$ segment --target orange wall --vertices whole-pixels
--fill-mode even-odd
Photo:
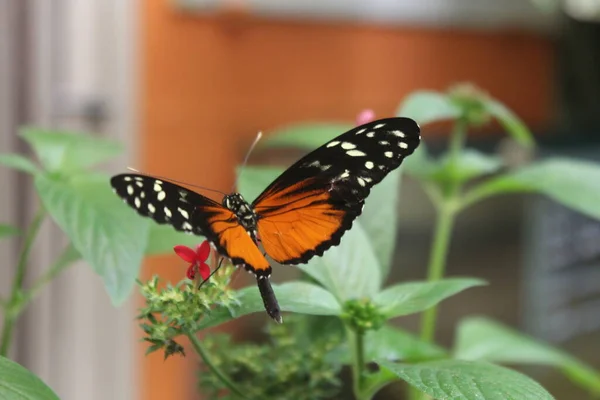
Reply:
[[[403,97],[413,90],[425,88],[441,90],[458,81],[472,81],[503,101],[531,125],[545,125],[552,113],[552,49],[549,40],[528,34],[508,33],[499,34],[366,26],[271,21],[236,15],[205,17],[177,11],[174,0],[147,0],[142,2],[142,40],[140,134],[142,165],[144,171],[227,191],[233,182],[233,165],[239,161],[258,130],[269,130],[285,123],[309,119],[339,119],[352,120],[358,111],[367,107],[372,108],[381,116],[392,114]],[[159,353],[141,360],[141,398],[147,400],[195,398],[195,373],[197,362],[192,351],[186,359],[174,358],[164,361]],[[176,258],[150,259],[144,276],[157,272],[167,279],[178,281],[183,275],[184,267],[165,270],[164,265],[179,265]]]

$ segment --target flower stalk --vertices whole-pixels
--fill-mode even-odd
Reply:
[[[187,332],[186,335],[189,339],[193,346],[195,350],[202,359],[205,364],[209,369],[232,393],[236,394],[239,398],[244,399],[250,399],[243,391],[239,389],[231,379],[222,371],[215,364],[212,360],[208,352],[198,338],[193,332]]]
[[[5,305],[3,326],[0,344],[0,356],[7,356],[11,344],[14,331],[14,326],[22,308],[23,284],[26,273],[27,265],[31,250],[33,244],[43,221],[46,215],[44,208],[40,207],[36,213],[32,221],[27,229],[22,249],[19,256],[15,276],[13,281],[11,294]]]

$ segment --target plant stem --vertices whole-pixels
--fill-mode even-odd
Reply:
[[[447,206],[443,206],[438,212],[433,241],[429,260],[427,282],[439,281],[444,275],[446,265],[446,261],[452,229],[454,224],[455,214],[454,208]],[[434,338],[437,313],[437,307],[433,307],[428,309],[423,313],[421,325],[421,339],[427,342],[432,342]]]
[[[215,365],[203,345],[194,333],[188,331],[187,335],[196,351],[200,356],[206,365],[220,380],[230,391],[238,396],[243,399],[249,399],[249,397],[245,394],[230,380],[228,376]]]
[[[363,399],[363,378],[365,362],[364,361],[364,334],[348,328],[347,332],[350,346],[353,352],[353,362],[352,366],[353,384],[353,390],[355,397],[359,400]]]
[[[19,305],[21,301],[23,283],[26,273],[27,264],[30,253],[31,247],[36,237],[40,227],[46,214],[44,209],[40,206],[34,218],[27,229],[22,249],[18,261],[17,268],[13,282],[10,298],[9,298],[4,311],[4,317],[2,335],[0,347],[0,356],[7,356],[12,340],[14,329],[14,325],[22,308]]]
[[[35,281],[29,290],[24,293],[22,306],[24,306],[34,299],[44,287],[48,283],[51,281],[61,272],[67,267],[80,258],[79,254],[70,243],[55,261],[44,273],[44,274]]]

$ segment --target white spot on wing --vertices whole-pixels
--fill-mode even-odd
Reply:
[[[373,131],[369,132],[366,135],[367,137],[372,138],[375,136],[375,132]]]
[[[368,169],[373,169],[374,165],[374,163],[370,161],[366,161],[368,162],[365,162],[365,167]]]
[[[366,128],[363,128],[356,132],[356,135],[361,134],[366,131]]]
[[[162,190],[162,187],[160,183],[159,182],[161,181],[156,181],[154,184],[154,191],[159,192],[163,191]]]
[[[388,151],[384,153],[385,156],[389,158],[392,158],[393,156],[393,152],[389,151]]]
[[[357,177],[357,182],[363,187],[367,186],[366,185],[366,183],[364,179],[360,177]]]
[[[150,203],[149,202],[147,206],[148,210],[152,213],[155,213],[156,209],[154,205]]]
[[[407,149],[408,148],[408,144],[404,142],[399,142],[399,147],[403,149]]]
[[[133,178],[137,181],[141,181],[144,179],[141,177],[135,177]]]
[[[140,193],[140,196],[143,200],[146,196],[144,191],[143,191]]]
[[[127,192],[130,196],[131,195],[134,193],[134,189],[132,185],[128,185],[127,188]]]
[[[341,146],[344,150],[348,150],[355,149],[356,147],[356,145],[352,143],[347,142],[343,142],[341,145]]]
[[[123,178],[124,180],[124,181],[128,182],[132,180],[132,178],[128,176],[127,176]]]
[[[180,214],[181,214],[183,218],[188,219],[189,219],[189,215],[187,211],[179,207],[177,209]]]
[[[141,204],[141,200],[137,197],[135,197],[134,202],[136,208],[140,208]]]
[[[354,157],[364,156],[367,154],[359,150],[350,150],[345,153],[348,155]]]
[[[142,186],[143,188],[143,183],[141,181],[137,181],[135,182],[137,186],[141,188]]]
[[[378,129],[386,125],[383,123],[380,124],[378,124],[374,126],[374,129]]]
[[[163,201],[166,197],[166,192],[162,191],[158,193],[157,198],[159,201]]]
[[[381,145],[388,145],[391,144],[387,141],[379,141],[378,143]]]
[[[346,178],[350,176],[349,170],[346,169],[340,176],[340,178]]]
[[[397,130],[393,130],[395,131],[392,131],[392,134],[398,137],[403,138],[405,137],[405,134],[401,131]]]
[[[337,141],[333,141],[329,143],[325,146],[328,148],[333,147],[339,144],[341,142]]]
[[[331,166],[332,165],[323,165],[319,168],[323,171],[324,171],[328,170]]]
[[[193,227],[192,226],[189,222],[187,222],[187,221],[183,223],[182,228],[187,231],[191,231]]]
[[[171,218],[172,216],[171,210],[165,206],[164,208],[164,212],[167,217]]]

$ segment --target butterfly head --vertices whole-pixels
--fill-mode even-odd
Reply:
[[[256,214],[249,203],[245,200],[241,194],[237,193],[232,193],[225,196],[224,197],[222,202],[223,206],[232,211],[237,217],[241,224],[248,232],[252,232],[256,230],[257,218]]]

